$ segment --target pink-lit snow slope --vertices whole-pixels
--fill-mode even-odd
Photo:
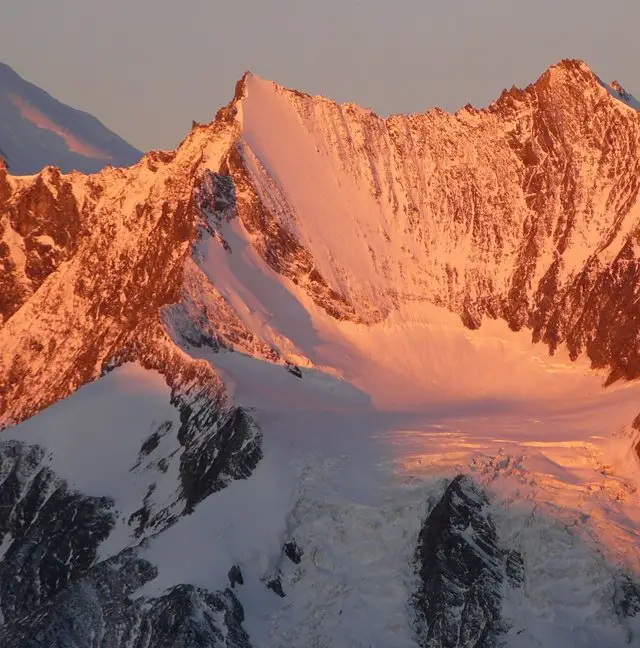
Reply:
[[[431,303],[441,286],[445,264],[463,276],[472,264],[489,272],[495,285],[506,285],[515,250],[507,239],[500,258],[471,258],[470,242],[449,232],[435,214],[422,233],[431,241],[418,243],[405,226],[404,212],[391,209],[392,191],[381,181],[378,197],[371,193],[371,175],[393,181],[392,161],[377,159],[382,167],[347,171],[344,165],[344,137],[332,132],[336,103],[314,97],[312,116],[292,104],[291,93],[249,74],[236,118],[241,124],[239,148],[259,197],[312,255],[315,264],[331,286],[350,296],[363,310],[383,312],[383,317],[363,323],[336,319],[316,304],[303,287],[271,269],[256,250],[253,237],[238,218],[221,224],[220,232],[231,252],[206,233],[198,245],[195,261],[250,332],[304,369],[302,380],[260,359],[228,353],[201,353],[221,372],[238,405],[251,407],[265,434],[265,444],[294,449],[308,456],[347,457],[350,484],[383,465],[401,481],[474,471],[501,500],[527,511],[531,501],[546,515],[563,520],[589,520],[578,533],[595,539],[614,560],[640,571],[636,556],[640,541],[639,469],[634,447],[638,434],[630,425],[640,408],[640,385],[634,382],[603,388],[604,375],[591,369],[587,358],[572,361],[562,346],[551,357],[546,346],[532,344],[530,331],[512,332],[504,322],[486,319],[475,332],[463,326],[459,316]],[[586,223],[581,236],[569,245],[569,262],[583,263],[592,224]],[[354,131],[355,120],[350,126],[351,147],[368,147],[367,133]],[[396,186],[398,196],[407,194]]]
[[[481,399],[534,402],[540,399],[557,402],[600,392],[603,377],[590,370],[587,359],[572,362],[562,347],[550,358],[546,345],[532,346],[530,332],[513,333],[503,322],[486,319],[477,333],[463,326],[459,316],[433,304],[446,302],[448,276],[467,277],[467,290],[474,291],[484,272],[496,289],[508,287],[519,240],[513,233],[521,224],[505,223],[501,250],[496,253],[495,242],[487,242],[487,249],[474,249],[469,236],[459,235],[445,205],[436,213],[431,198],[444,188],[427,186],[431,158],[426,151],[413,170],[420,173],[415,191],[399,183],[396,173],[405,162],[388,157],[393,148],[383,141],[372,141],[362,123],[383,123],[381,119],[357,106],[342,106],[323,98],[302,96],[250,74],[245,79],[244,96],[238,101],[236,121],[240,124],[239,147],[252,184],[271,216],[297,237],[330,287],[350,299],[364,323],[334,319],[318,306],[303,287],[271,269],[256,250],[255,238],[237,218],[223,224],[219,230],[231,252],[216,239],[204,234],[195,256],[202,270],[253,334],[276,348],[291,362],[315,367],[346,380],[369,396],[377,410],[422,410],[425,404]],[[406,209],[398,209],[393,200],[410,201],[412,192],[426,196],[419,230],[412,226]],[[598,232],[583,231],[584,240],[568,246],[570,261],[581,264]],[[369,166],[348,166],[349,153],[360,156],[364,149]],[[472,142],[456,153],[473,159]],[[524,198],[513,195],[514,204],[525,212]],[[390,136],[395,118],[390,118],[382,131]],[[462,128],[453,122],[470,117],[451,117],[450,128]],[[239,203],[247,197],[239,190]],[[428,114],[415,120],[429,120]]]

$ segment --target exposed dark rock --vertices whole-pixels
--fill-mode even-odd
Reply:
[[[234,588],[236,584],[243,585],[244,581],[242,571],[238,565],[233,565],[228,573],[228,579],[231,587]]]
[[[518,551],[512,550],[506,550],[504,553],[506,568],[506,574],[512,587],[521,587],[524,583],[524,562],[522,556]]]
[[[250,648],[249,637],[242,627],[244,619],[244,611],[238,600],[230,589],[214,593],[187,585],[181,585],[172,589],[162,597],[151,602],[151,609],[143,616],[137,645],[159,648],[206,648],[220,646],[226,648]]]
[[[279,596],[279,597],[284,598],[286,595],[283,588],[280,575],[278,574],[266,580],[266,584],[267,588],[271,590]]]
[[[222,345],[214,333],[212,323],[205,317],[204,313],[198,313],[199,317],[193,317],[194,313],[188,313],[185,305],[181,304],[173,306],[169,312],[170,320],[174,330],[179,335],[182,342],[196,348],[210,348],[213,352],[218,352]]]
[[[300,564],[303,554],[303,552],[294,539],[292,539],[284,544],[283,549],[285,554],[290,560],[296,564]]]
[[[47,602],[71,582],[87,572],[95,560],[99,544],[107,537],[115,522],[111,501],[106,498],[89,497],[70,491],[67,484],[43,465],[44,451],[38,447],[10,441],[0,443],[0,540],[9,534],[10,543],[0,563],[0,609],[5,619],[22,615]]]
[[[228,404],[222,383],[211,366],[206,363],[185,361],[183,353],[178,352],[173,345],[149,344],[154,332],[148,329],[127,348],[109,360],[109,366],[113,367],[129,361],[137,361],[147,368],[162,372],[171,388],[171,403],[179,412],[180,424],[176,430],[171,430],[181,447],[178,451],[180,455],[178,498],[182,503],[174,514],[191,513],[197,504],[213,493],[224,488],[234,479],[245,479],[249,477],[262,457],[262,434],[246,411]],[[159,530],[173,521],[166,519],[167,511],[162,511],[150,518],[150,525]],[[154,466],[161,471],[166,471],[168,457],[154,458]],[[158,337],[162,336],[161,324],[156,323]]]
[[[292,374],[299,378],[302,378],[302,373],[299,367],[296,365],[286,361],[285,366],[287,371]]]
[[[176,586],[159,598],[151,599],[133,598],[134,591],[153,578],[157,573],[151,564],[136,557],[134,550],[127,550],[113,558],[98,564],[82,578],[75,582],[44,607],[17,618],[0,627],[0,642],[3,648],[168,648],[250,648],[249,637],[242,627],[245,612],[232,591],[213,592],[187,585]]]
[[[153,452],[157,448],[159,444],[161,439],[161,435],[159,431],[156,431],[149,436],[143,443],[140,450],[140,454],[146,456]]]
[[[0,560],[0,645],[4,648],[178,648],[203,648],[213,646],[229,648],[250,648],[249,638],[242,627],[245,612],[231,591],[213,592],[187,585],[176,586],[158,598],[146,599],[133,593],[157,575],[156,567],[137,557],[137,548],[127,549],[104,561],[97,561],[97,548],[113,528],[114,516],[111,502],[105,498],[87,497],[69,490],[65,483],[43,464],[44,450],[8,440],[0,444],[0,542],[9,534],[8,549]]]
[[[623,618],[636,616],[640,611],[640,586],[625,575],[617,585],[614,600],[615,607],[617,615]]]
[[[135,537],[138,538],[142,537],[147,528],[151,515],[151,498],[156,488],[156,483],[151,483],[145,496],[143,502],[143,506],[131,515],[128,521],[128,525],[136,525],[134,533]]]
[[[7,648],[90,648],[106,645],[117,647],[131,645],[132,633],[140,605],[129,598],[133,591],[155,576],[157,572],[149,563],[136,559],[134,551],[129,550],[107,561],[100,563],[39,607],[26,609],[21,616],[5,617],[5,625],[0,627],[0,645]]]
[[[428,516],[420,532],[416,556],[416,564],[420,585],[413,602],[417,613],[417,630],[420,644],[426,648],[490,648],[497,645],[497,638],[501,630],[500,616],[501,590],[504,574],[503,558],[498,547],[495,526],[488,514],[486,497],[470,477],[461,475],[453,480],[439,502]]]
[[[196,193],[196,200],[200,215],[199,225],[214,237],[220,236],[218,230],[222,224],[237,216],[236,188],[232,176],[209,171],[203,174]]]
[[[256,431],[251,419],[242,408],[234,408],[221,423],[219,420],[220,412],[206,404],[199,407],[195,405],[188,405],[181,409],[181,427],[177,435],[185,449],[181,457],[180,470],[182,485],[182,495],[185,500],[185,511],[190,512],[200,502],[212,493],[225,487],[230,479],[244,479],[250,476],[262,457],[261,438]],[[216,433],[212,435],[211,430],[217,429]]]

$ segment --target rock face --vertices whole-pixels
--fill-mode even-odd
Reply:
[[[76,170],[86,173],[94,173],[109,164],[116,166],[127,166],[138,161],[142,154],[108,129],[92,116],[64,105],[36,86],[24,80],[7,65],[0,63],[0,153],[13,174],[22,175],[37,173],[47,166],[55,166],[66,172]]]
[[[105,498],[88,497],[69,489],[66,483],[43,464],[44,453],[40,447],[7,441],[0,444],[0,536],[5,552],[0,558],[0,610],[5,623],[0,626],[0,644],[9,648],[84,648],[108,645],[117,648],[161,647],[165,648],[219,646],[227,648],[250,648],[248,637],[242,627],[243,609],[231,590],[211,592],[188,585],[174,587],[158,598],[148,599],[134,596],[134,591],[156,576],[155,566],[137,556],[138,548],[125,549],[115,556],[104,560],[98,559],[97,548],[112,530],[115,523],[113,502]]]
[[[239,206],[239,216],[250,232],[260,220],[260,237],[270,237],[259,248],[269,264],[269,242],[293,252],[294,243],[276,231],[276,223],[305,250],[312,250],[314,271],[341,299],[306,288],[333,316],[374,323],[401,305],[426,300],[458,313],[467,327],[478,328],[485,317],[505,319],[513,330],[527,328],[553,350],[565,343],[574,358],[585,352],[597,367],[610,367],[612,379],[637,376],[640,366],[636,339],[639,325],[637,308],[639,220],[637,170],[640,164],[640,116],[580,61],[562,61],[524,90],[511,89],[485,110],[466,108],[451,116],[436,109],[424,115],[394,116],[384,120],[369,111],[303,95],[249,77],[243,107],[244,132],[240,156],[259,193],[260,210],[252,197]],[[309,186],[286,159],[297,158],[315,179]],[[267,113],[275,134],[270,138],[252,123]],[[294,253],[300,263],[297,282],[307,281],[305,253]],[[283,131],[295,145],[275,147]],[[235,164],[231,171],[239,187],[246,186]],[[316,203],[307,199],[308,193],[322,198]]]
[[[0,629],[0,639],[7,648],[96,648],[107,645],[117,648],[159,647],[166,648],[193,647],[250,648],[250,641],[241,624],[244,619],[243,609],[232,591],[210,592],[187,585],[174,587],[161,597],[145,601],[131,598],[135,590],[154,576],[153,567],[148,563],[124,554],[98,565],[42,608],[14,620]]]
[[[111,502],[104,498],[93,498],[70,492],[66,484],[43,464],[44,450],[15,442],[3,442],[0,448],[0,497],[2,504],[0,537],[7,547],[0,563],[1,584],[0,589],[0,608],[3,618],[10,619],[22,616],[47,602],[67,587],[70,582],[86,573],[96,559],[97,547],[108,535],[115,523]]]
[[[486,510],[488,503],[484,494],[469,476],[461,475],[453,480],[440,501],[429,515],[420,532],[416,557],[416,562],[420,585],[413,602],[418,615],[418,638],[421,645],[427,648],[488,648],[499,645],[497,639],[501,629],[500,614],[502,585],[505,569],[502,554],[499,550],[495,527]]]
[[[0,187],[0,213],[2,217],[0,224],[0,264],[3,270],[0,282],[0,316],[4,320],[8,319],[60,264],[74,253],[81,232],[79,210],[74,197],[71,183],[63,178],[58,170],[52,168],[18,194],[10,194],[6,169],[0,168]]]

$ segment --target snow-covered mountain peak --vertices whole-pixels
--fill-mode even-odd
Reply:
[[[0,493],[8,518],[0,520],[0,613],[11,622],[0,628],[0,644],[19,647],[36,621],[42,646],[90,646],[89,637],[130,637],[113,646],[152,645],[166,631],[177,646],[195,627],[203,645],[223,635],[228,646],[341,645],[435,645],[459,636],[507,638],[507,645],[551,645],[546,639],[579,626],[590,637],[606,621],[599,645],[619,646],[632,635],[640,596],[636,529],[640,527],[640,500],[634,484],[638,384],[620,382],[605,390],[602,382],[640,376],[640,206],[640,123],[636,113],[611,97],[583,62],[564,60],[524,90],[512,89],[486,109],[379,117],[370,110],[291,90],[247,72],[211,124],[195,124],[175,152],[152,151],[128,169],[108,167],[91,176],[48,168],[34,176],[15,177],[0,168],[0,423],[14,440],[0,445]],[[87,512],[82,524],[92,529],[84,555],[73,546],[77,505]],[[406,605],[414,592],[425,629],[413,629]],[[50,548],[40,562],[26,564],[26,546]],[[64,621],[82,609],[83,627]],[[567,589],[549,587],[550,578],[560,579]],[[575,574],[587,574],[576,595]],[[553,609],[553,625],[539,623]]]
[[[524,89],[514,86],[509,90],[504,90],[503,94],[515,96],[539,88],[547,87],[559,91],[564,90],[569,92],[575,98],[579,89],[585,92],[596,89],[600,82],[598,77],[584,60],[566,58],[551,66],[535,81],[530,84]],[[335,104],[371,115],[377,116],[374,111],[351,102],[340,104],[327,97],[320,95],[314,95],[284,86],[273,80],[264,79],[248,70],[237,83],[234,101],[242,97],[247,93],[248,81],[252,80],[258,84],[263,84],[265,88],[269,88],[276,92],[293,97],[304,98],[315,102]],[[444,115],[449,113],[437,107],[424,112],[411,113],[411,117],[419,117],[431,113]],[[485,113],[486,109],[477,109],[472,104],[467,104],[461,111]],[[388,119],[409,116],[400,114],[393,114]]]
[[[614,85],[610,85],[602,81],[584,61],[573,59],[565,59],[556,64],[549,67],[538,79],[523,89],[514,86],[509,90],[504,90],[500,98],[489,107],[490,111],[502,109],[514,101],[522,101],[527,102],[544,100],[552,103],[560,110],[566,111],[576,116],[596,110],[598,103],[605,99],[611,105],[619,108],[620,101],[629,105],[633,105],[633,98],[625,92],[621,94]],[[619,101],[611,103],[611,97]]]
[[[597,86],[602,84],[600,78],[584,60],[576,59],[564,59],[555,64],[550,66],[531,86],[550,85],[559,89],[564,87],[566,89],[572,87],[574,93],[581,89],[586,93],[595,90]]]
[[[140,159],[141,153],[127,143],[89,114],[66,106],[33,84],[23,79],[7,65],[0,63],[0,147],[10,169],[16,174],[34,174],[47,165],[56,165],[67,171],[79,169],[86,173],[93,173],[108,164],[127,166]]]

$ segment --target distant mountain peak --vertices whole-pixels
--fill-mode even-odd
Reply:
[[[583,89],[588,87],[595,88],[599,83],[599,78],[585,61],[578,59],[567,59],[562,60],[555,64],[550,66],[537,80],[532,86],[536,88],[541,88],[547,86],[557,88],[564,87],[562,88],[570,87],[574,89]]]
[[[64,172],[75,170],[93,174],[108,164],[116,166],[128,166],[138,161],[142,153],[130,145],[89,114],[72,108],[60,102],[43,90],[22,78],[8,65],[0,62],[0,147],[5,153],[14,175],[29,175],[37,172],[47,165],[57,166]]]
[[[613,96],[629,106],[630,107],[640,111],[640,101],[639,101],[625,89],[619,81],[615,80],[609,84],[608,89]]]
[[[559,69],[571,71],[575,71],[586,72],[591,74],[595,74],[594,73],[589,65],[583,59],[569,58],[562,58],[558,63],[551,65],[549,69]]]

